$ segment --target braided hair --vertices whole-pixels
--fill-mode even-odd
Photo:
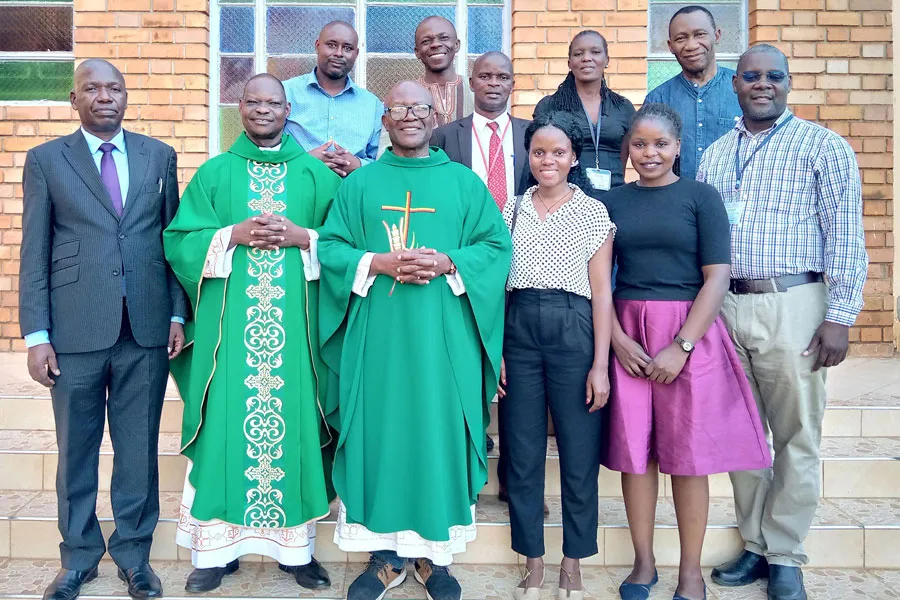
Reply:
[[[683,123],[679,114],[668,105],[661,103],[645,103],[634,117],[628,132],[623,142],[623,148],[627,148],[630,144],[630,140],[632,133],[636,127],[641,121],[653,119],[661,122],[668,126],[670,132],[676,140],[681,140],[683,128]],[[676,157],[673,166],[673,171],[675,175],[680,175],[680,157]]]
[[[537,117],[529,124],[526,130],[524,140],[526,151],[530,154],[532,140],[537,131],[546,127],[553,127],[563,132],[569,140],[572,146],[573,152],[578,163],[570,169],[567,179],[568,182],[576,185],[584,192],[589,195],[593,188],[587,179],[580,162],[583,146],[583,139],[579,124],[571,114],[563,111],[553,111]],[[529,187],[538,184],[533,174],[529,171]]]
[[[581,112],[584,108],[577,92],[575,77],[571,69],[563,82],[559,85],[557,91],[552,94],[549,101],[551,111]],[[601,81],[601,97],[605,100],[607,97],[614,106],[622,106],[627,103],[627,99],[609,89],[604,75]],[[570,43],[568,52],[570,59],[572,54],[572,48],[576,40],[589,35],[596,36],[600,39],[604,52],[608,57],[608,45],[605,37],[595,30],[584,30],[576,34]]]

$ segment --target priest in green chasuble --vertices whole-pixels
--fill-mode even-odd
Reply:
[[[334,487],[341,500],[334,540],[343,551],[372,553],[368,567],[348,589],[348,600],[375,600],[405,580],[407,558],[414,559],[413,574],[433,600],[458,600],[461,588],[446,568],[475,536],[474,505],[487,477],[485,433],[500,371],[504,308],[504,289],[511,257],[510,235],[487,188],[471,170],[451,161],[441,149],[429,148],[434,103],[429,92],[418,82],[401,82],[388,94],[383,122],[392,144],[379,160],[347,176],[320,233],[318,250],[322,271],[320,307],[321,354],[329,372],[327,418],[340,432],[334,460]]]
[[[182,452],[189,460],[177,532],[177,544],[191,550],[194,569],[185,588],[194,593],[218,588],[223,577],[239,569],[238,557],[252,553],[271,557],[304,588],[330,586],[326,571],[313,558],[316,521],[329,514],[330,460],[323,461],[323,450],[332,437],[324,421],[325,371],[319,357],[317,319],[319,270],[316,235],[341,179],[282,130],[290,110],[280,81],[264,73],[248,81],[239,105],[244,131],[228,152],[203,163],[187,187],[176,216],[164,233],[165,254],[191,301],[194,317],[188,328],[188,346],[171,368],[184,402]]]

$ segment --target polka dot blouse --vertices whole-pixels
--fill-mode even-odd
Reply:
[[[520,203],[518,216],[513,236],[513,254],[511,268],[507,283],[507,290],[522,289],[562,289],[590,299],[591,295],[588,266],[589,261],[610,235],[614,234],[615,228],[603,203],[586,195],[577,185],[568,184],[574,191],[573,197],[552,213],[542,223],[532,202],[532,195],[537,189],[537,185],[526,191]],[[512,224],[515,202],[510,200],[504,207],[503,216],[508,228]]]

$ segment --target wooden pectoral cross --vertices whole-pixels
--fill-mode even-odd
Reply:
[[[431,208],[411,208],[411,191],[406,191],[406,201],[405,206],[382,206],[382,210],[403,212],[403,216],[400,221],[400,227],[399,232],[402,244],[401,248],[395,248],[395,242],[390,229],[385,221],[384,223],[385,227],[388,231],[389,242],[392,250],[402,250],[409,249],[408,242],[410,217],[412,213],[435,213],[437,209]]]

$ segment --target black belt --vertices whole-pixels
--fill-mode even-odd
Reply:
[[[754,294],[784,292],[789,288],[810,283],[823,282],[823,276],[821,273],[809,272],[800,274],[790,275],[766,279],[731,279],[729,289],[732,293],[741,295],[746,294]]]

